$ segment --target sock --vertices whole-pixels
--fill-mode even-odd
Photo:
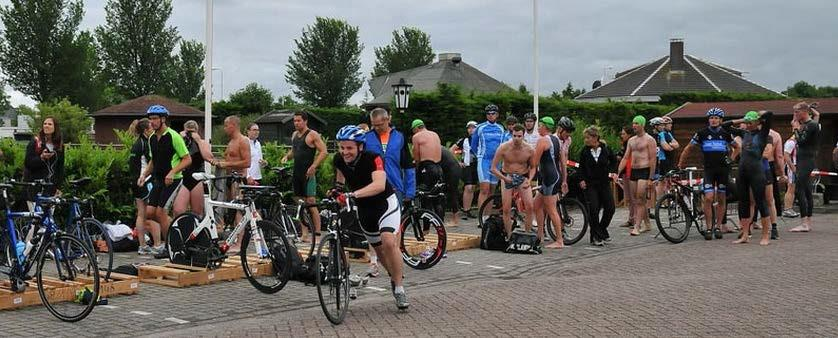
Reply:
[[[394,289],[394,293],[400,293],[404,294],[405,292],[404,287],[402,286],[396,286]]]
[[[378,260],[376,255],[372,255],[370,258],[370,264],[378,264]]]
[[[777,224],[776,223],[772,223],[772,228],[776,229],[777,228]]]

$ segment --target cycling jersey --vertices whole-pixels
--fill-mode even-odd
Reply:
[[[497,123],[487,121],[478,125],[471,139],[471,150],[477,157],[478,180],[482,183],[497,184],[499,179],[491,173],[491,163],[496,152],[499,147],[504,141],[506,132],[503,126]]]
[[[708,126],[697,131],[693,136],[690,144],[699,145],[704,155],[704,168],[723,167],[728,167],[727,158],[729,148],[734,141],[730,130],[720,127],[710,127]]]
[[[384,190],[377,195],[361,198],[357,198],[358,216],[361,227],[368,242],[374,246],[381,245],[380,232],[387,232],[397,233],[400,217],[399,203],[395,193],[390,183],[386,181]],[[341,156],[335,156],[333,160],[334,167],[339,170],[345,179],[346,186],[352,191],[360,189],[367,186],[373,182],[372,174],[376,171],[384,171],[384,162],[379,155],[363,150],[352,163],[346,163]]]
[[[188,150],[182,137],[172,129],[167,127],[163,134],[158,137],[156,134],[150,137],[150,152],[153,164],[151,176],[155,178],[162,179],[175,167],[179,164],[182,158],[188,155]],[[182,173],[178,172],[172,178],[177,179],[182,178]]]
[[[666,131],[662,131],[655,134],[654,137],[656,139],[657,147],[657,157],[659,161],[666,161],[670,159],[671,155],[671,151],[666,151],[662,148],[662,144],[667,144],[673,141],[673,137],[672,134]]]

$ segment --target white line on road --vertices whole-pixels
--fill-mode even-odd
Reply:
[[[140,315],[144,316],[151,315],[151,313],[150,312],[138,311],[131,311],[132,314]]]
[[[469,265],[473,264],[472,262],[462,261],[456,261],[456,263],[460,264]]]
[[[486,267],[494,269],[504,269],[504,267],[492,265],[486,265]]]
[[[115,309],[119,308],[118,306],[110,305],[101,305],[97,307],[101,307],[109,309]]]
[[[376,291],[384,291],[387,289],[377,287],[369,286],[367,286],[366,289],[368,289]]]
[[[179,324],[185,324],[190,322],[185,320],[184,320],[173,317],[170,317],[163,319],[169,321]]]
[[[595,251],[600,251],[604,250],[602,248],[594,247],[585,247],[585,249]]]

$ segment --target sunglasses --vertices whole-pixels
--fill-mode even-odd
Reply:
[[[488,112],[487,111],[486,115],[496,115],[499,113],[497,112],[490,112],[492,111]]]

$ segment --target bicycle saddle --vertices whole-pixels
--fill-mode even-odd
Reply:
[[[213,175],[208,173],[202,172],[197,172],[192,174],[192,178],[200,182],[200,181],[204,181],[211,180],[217,178]]]
[[[69,181],[70,184],[75,187],[80,187],[86,185],[91,182],[91,178],[87,177],[85,177],[78,179]]]

